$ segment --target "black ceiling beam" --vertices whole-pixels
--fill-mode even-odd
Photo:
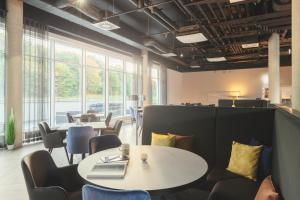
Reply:
[[[185,6],[203,5],[206,4],[221,3],[228,3],[230,5],[230,1],[228,0],[198,0],[200,1],[195,1],[190,3],[186,3]],[[253,2],[257,2],[257,0],[244,0],[246,1],[237,2],[233,4],[231,4],[231,5],[246,4]]]

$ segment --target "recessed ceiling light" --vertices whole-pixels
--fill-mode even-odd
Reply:
[[[183,57],[184,56],[182,52],[180,55],[180,57]]]
[[[117,25],[107,20],[104,21],[103,21],[93,24],[93,25],[103,30],[107,31],[116,30],[114,29],[118,29],[121,28]]]
[[[207,61],[210,62],[219,62],[226,61],[226,58],[224,57],[215,57],[211,58],[207,58]]]
[[[176,36],[176,39],[183,43],[196,43],[200,42],[207,41],[207,38],[201,33],[194,33],[192,34],[184,35],[180,35]]]
[[[160,54],[163,56],[167,57],[171,57],[178,56],[176,54],[171,52],[171,53]]]
[[[194,65],[190,66],[190,68],[201,68],[201,66],[197,65]]]
[[[229,0],[230,3],[235,3],[244,1],[246,0]]]
[[[249,43],[245,44],[242,44],[242,48],[246,49],[249,48],[255,48],[259,47],[259,43]]]

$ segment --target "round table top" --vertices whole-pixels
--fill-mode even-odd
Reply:
[[[119,148],[111,149],[99,152],[89,156],[80,162],[78,169],[79,175],[87,181],[96,185],[108,188],[115,189],[133,190],[138,189],[150,191],[168,189],[182,186],[195,181],[202,177],[207,172],[208,166],[205,160],[198,155],[188,151],[176,148],[159,146],[130,146],[130,158],[125,176],[123,179],[93,179],[87,178],[87,175],[99,159],[104,156],[120,154]],[[146,164],[141,159],[141,153],[147,153],[148,157]]]

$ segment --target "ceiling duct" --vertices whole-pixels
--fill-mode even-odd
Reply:
[[[273,10],[279,12],[291,10],[291,0],[273,0],[272,2]]]
[[[103,12],[97,8],[97,7],[90,4],[86,3],[79,4],[77,0],[56,0],[54,4],[53,5],[58,8],[63,9],[67,8],[71,8],[75,9],[86,16],[94,20],[94,21],[98,21],[102,19],[104,16]]]
[[[152,39],[148,38],[150,39],[145,39],[144,41],[144,45],[147,47],[155,48],[158,52],[162,52],[159,54],[164,54],[171,53],[171,50],[165,47]]]

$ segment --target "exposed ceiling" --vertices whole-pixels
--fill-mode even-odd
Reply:
[[[127,43],[139,48],[146,48],[159,55],[174,53],[176,56],[167,58],[177,63],[176,69],[183,72],[190,71],[219,70],[249,68],[267,67],[268,51],[268,39],[273,32],[280,33],[281,66],[285,66],[290,65],[291,61],[290,49],[291,47],[291,5],[290,0],[241,0],[235,3],[230,3],[229,0],[41,0],[46,3],[69,14],[76,16],[85,21],[91,24],[107,20],[116,24],[121,28],[110,31],[106,31],[106,35]],[[176,39],[176,36],[201,32],[208,41],[193,43],[183,43]],[[215,58],[218,57],[223,57],[227,60],[216,62],[208,61],[207,58]],[[242,44],[254,44],[253,48],[243,48]]]

